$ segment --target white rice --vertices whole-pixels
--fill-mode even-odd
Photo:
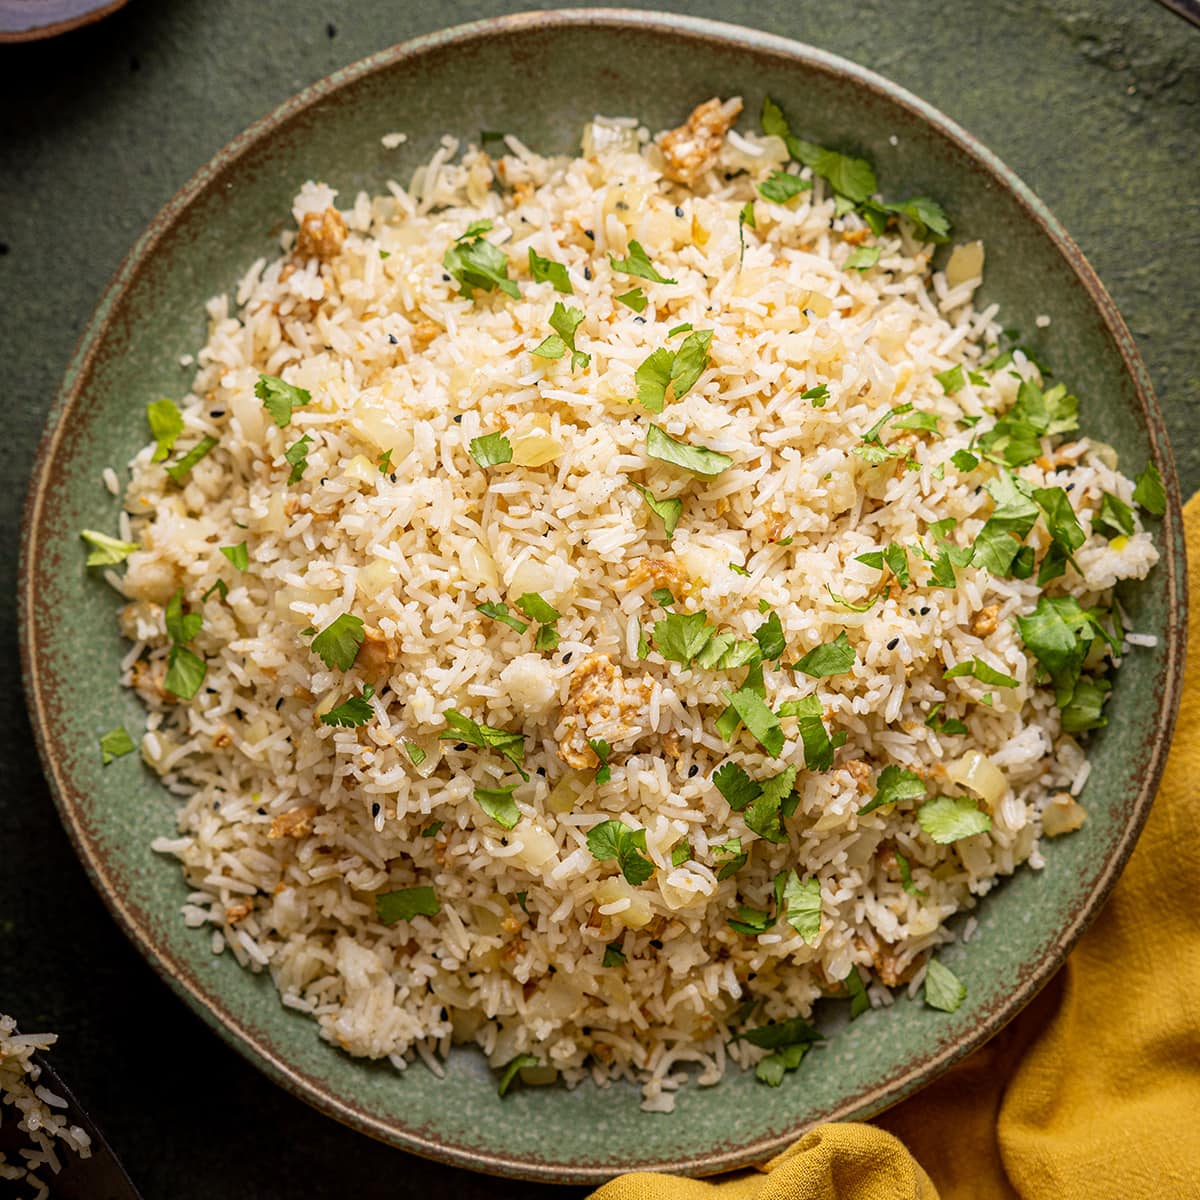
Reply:
[[[13,1184],[24,1182],[26,1189],[19,1194],[42,1200],[51,1195],[47,1179],[62,1169],[57,1151],[63,1146],[84,1158],[90,1157],[90,1137],[81,1127],[71,1124],[62,1110],[67,1107],[67,1100],[40,1083],[42,1068],[33,1059],[34,1054],[47,1052],[57,1042],[57,1034],[21,1034],[17,1031],[15,1018],[0,1013],[0,1124],[15,1120],[27,1143],[12,1158],[0,1149],[0,1180]]]
[[[142,754],[180,798],[179,836],[153,846],[180,859],[192,893],[183,914],[249,970],[269,969],[286,1006],[313,1014],[323,1036],[354,1055],[437,1064],[451,1041],[475,1041],[495,1066],[529,1051],[547,1068],[526,1081],[636,1079],[650,1111],[667,1111],[690,1069],[705,1085],[763,1052],[730,1036],[734,1011],[752,997],[758,1022],[806,1014],[856,966],[875,1005],[890,1003],[886,982],[918,988],[930,950],[954,936],[944,924],[1025,861],[1040,865],[1041,810],[1053,793],[1079,791],[1088,767],[1009,619],[1034,609],[1038,585],[963,568],[956,590],[931,590],[913,553],[914,585],[859,614],[832,600],[865,601],[881,577],[854,557],[898,542],[913,547],[931,522],[953,515],[966,545],[992,510],[984,474],[948,465],[1037,372],[1025,357],[948,397],[933,376],[959,363],[975,371],[998,336],[996,308],[973,309],[978,277],[948,281],[905,228],[879,236],[880,267],[860,272],[842,267],[865,227],[856,215],[839,216],[822,180],[787,206],[758,199],[753,185],[782,163],[779,140],[740,134],[691,190],[663,179],[661,154],[633,120],[592,125],[581,158],[544,160],[511,136],[499,162],[448,137],[407,186],[352,202],[340,251],[301,259],[285,234],[280,259],[254,263],[235,296],[214,298],[178,445],[220,439],[180,489],[144,449],[131,463],[129,534],[141,543],[123,579],[122,629],[136,643],[127,677],[150,709]],[[781,617],[790,660],[846,631],[858,654],[852,672],[823,679],[768,669],[770,704],[814,694],[847,742],[827,774],[801,770],[786,844],[759,839],[710,782],[730,755],[757,779],[804,760],[794,726],[777,761],[744,732],[729,747],[713,726],[741,675],[635,656],[640,631],[663,617],[648,593],[668,582],[685,608],[746,639],[762,621],[760,600]],[[931,842],[908,803],[857,816],[885,763],[916,769],[936,785],[968,749],[988,755],[1003,776],[989,832],[945,847]],[[674,437],[731,455],[734,467],[707,481],[648,458],[634,371],[682,322],[713,331],[710,366],[657,420]],[[395,657],[363,727],[333,730],[317,717],[358,692],[367,674],[325,668],[300,631],[325,628],[343,612],[358,615]],[[585,733],[613,744],[609,783],[560,759],[573,673],[594,654],[610,658],[627,705],[591,715]],[[1036,487],[1067,484],[1085,531],[1104,491],[1132,496],[1108,449],[1081,440],[1019,473]],[[1120,548],[1092,535],[1055,588],[1100,605],[1117,579],[1145,576],[1158,555],[1140,527]],[[821,880],[822,927],[814,946],[783,921],[756,938],[729,928],[737,903],[770,910],[773,877],[785,868]],[[463,298],[441,265],[446,247],[484,217],[522,292]],[[193,647],[208,659],[206,685],[185,705],[164,696],[164,604],[179,587],[205,621]],[[918,471],[870,466],[851,451],[890,405],[939,414],[944,437],[903,436]],[[633,889],[588,850],[587,830],[608,817],[644,831],[655,876]],[[525,736],[525,784],[500,756],[441,739],[448,708]],[[554,653],[475,609],[537,591],[563,614]],[[532,356],[557,299],[586,313],[576,338],[587,368]],[[431,885],[442,911],[385,926],[374,915],[376,894]],[[266,372],[312,392],[285,430],[272,425],[253,389]],[[546,456],[543,466],[478,467],[467,447],[490,431]],[[521,823],[504,831],[473,801],[473,788],[515,784]],[[1002,690],[943,676],[948,666],[977,656],[1020,682]],[[671,285],[615,274],[606,252],[623,256],[636,238]],[[568,267],[573,296],[528,279],[529,248]],[[684,499],[673,542],[632,484]],[[335,203],[329,187],[305,183],[293,209],[298,221]],[[283,452],[303,434],[313,439],[302,479],[289,487]],[[749,863],[724,881],[717,846],[738,836]],[[970,727],[966,738],[938,734],[925,722],[933,704]],[[251,565],[238,573],[218,550],[246,541]],[[640,317],[614,299],[638,285],[650,300]],[[907,857],[920,897],[902,890],[895,850]],[[757,222],[739,246],[739,211],[751,200]],[[975,616],[994,605],[995,630],[976,635]],[[602,967],[606,945],[617,941],[627,963]],[[673,868],[671,849],[690,840],[693,860]],[[830,397],[820,409],[800,394],[823,383]],[[199,600],[221,578],[228,599]]]

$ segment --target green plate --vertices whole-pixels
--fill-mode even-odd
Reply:
[[[708,1174],[765,1159],[816,1122],[870,1116],[915,1090],[995,1034],[1046,982],[1094,915],[1130,853],[1155,791],[1174,719],[1183,660],[1184,558],[1178,489],[1164,425],[1130,335],[1085,259],[1043,205],[992,155],[938,112],[877,75],[825,53],[760,33],[678,16],[579,9],[496,19],[417,39],[349,67],[293,98],[231,143],[182,190],[138,241],[102,299],[72,361],[39,453],[23,533],[21,634],[26,687],[44,764],[65,824],[90,875],[124,929],[175,990],[229,1041],[282,1085],[355,1128],[412,1151],[477,1170],[591,1184],[631,1167]],[[349,195],[407,176],[447,131],[476,138],[480,129],[509,130],[537,149],[570,152],[592,113],[636,114],[654,129],[675,124],[709,95],[741,94],[754,114],[766,92],[780,99],[807,137],[872,158],[888,196],[934,195],[952,215],[957,237],[987,240],[986,294],[1082,398],[1084,429],[1115,445],[1133,471],[1153,457],[1166,483],[1170,509],[1159,527],[1162,559],[1147,583],[1123,596],[1135,628],[1159,635],[1156,648],[1135,651],[1121,669],[1107,727],[1095,739],[1084,830],[1046,845],[1047,869],[1022,871],[981,903],[978,936],[942,956],[970,985],[969,999],[951,1016],[902,999],[843,1028],[845,1004],[819,1016],[829,1042],[776,1090],[735,1069],[718,1087],[683,1089],[673,1116],[643,1114],[633,1086],[519,1089],[502,1102],[480,1054],[456,1049],[442,1081],[417,1064],[405,1072],[350,1058],[319,1039],[313,1022],[280,1006],[271,982],[210,953],[208,931],[186,929],[177,914],[186,889],[176,862],[151,854],[150,839],[174,832],[173,801],[133,754],[102,769],[96,737],[119,721],[140,730],[140,706],[117,683],[121,653],[112,591],[85,570],[80,527],[116,528],[118,504],[99,484],[104,465],[123,465],[146,440],[144,405],[161,395],[180,395],[190,379],[177,360],[205,342],[204,299],[231,289],[249,262],[271,253],[299,183],[317,176]],[[410,136],[400,150],[384,150],[379,137],[398,128]],[[1041,312],[1054,315],[1045,331],[1033,325]]]

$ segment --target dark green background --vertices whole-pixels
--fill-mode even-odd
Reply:
[[[82,325],[126,249],[171,194],[227,140],[291,93],[351,60],[437,27],[526,7],[466,0],[420,5],[404,0],[137,0],[104,23],[48,43],[0,48],[0,399],[5,420],[0,476],[2,660],[6,683],[0,698],[0,1011],[14,1013],[25,1029],[52,1028],[63,1036],[53,1061],[100,1122],[148,1198],[328,1196],[363,1198],[403,1195],[512,1197],[551,1194],[547,1187],[488,1180],[413,1159],[342,1129],[262,1079],[168,992],[119,934],[73,858],[40,775],[19,690],[14,597],[20,505],[42,422]],[[1095,264],[1137,338],[1168,418],[1185,494],[1200,486],[1200,450],[1194,438],[1200,384],[1196,273],[1199,266],[1200,33],[1149,0],[982,0],[862,2],[739,0],[659,7],[750,24],[828,49],[880,71],[932,102],[984,141],[1048,202]],[[637,96],[614,98],[614,109],[637,111]]]

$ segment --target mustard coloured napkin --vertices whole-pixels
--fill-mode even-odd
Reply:
[[[644,1173],[622,1176],[594,1192],[593,1200],[1075,1200],[1200,1197],[1200,605],[1194,605],[1188,632],[1188,669],[1176,733],[1158,796],[1136,850],[1105,908],[1050,985],[996,1039],[925,1089],[868,1124],[828,1124],[812,1130],[761,1170],[719,1180],[697,1181]],[[1200,500],[1198,495],[1184,509],[1191,595],[1200,597]]]

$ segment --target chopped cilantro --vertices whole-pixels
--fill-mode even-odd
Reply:
[[[788,873],[783,890],[783,901],[786,907],[786,921],[802,938],[807,945],[815,946],[820,934],[822,915],[820,880],[814,876],[802,881],[795,870]]]
[[[626,963],[626,956],[623,951],[620,943],[614,941],[606,945],[602,961],[602,966],[606,968],[618,967]]]
[[[769,662],[779,659],[783,654],[786,648],[786,641],[778,613],[772,612],[768,618],[754,631],[754,638],[758,645],[762,659]]]
[[[745,770],[738,763],[728,760],[712,774],[712,782],[734,811],[742,811],[761,794],[761,787],[749,777]]]
[[[81,538],[93,548],[89,551],[86,563],[87,567],[117,565],[126,559],[132,553],[141,547],[138,542],[126,542],[97,531],[84,529],[80,533]]]
[[[248,568],[249,560],[247,544],[244,540],[241,544],[233,546],[225,546],[219,547],[221,554],[232,564],[235,569],[243,571]]]
[[[657,414],[663,412],[669,387],[674,399],[682,398],[694,385],[708,364],[708,351],[713,335],[711,330],[691,332],[676,352],[663,347],[653,352],[636,370],[635,377],[638,386],[637,399],[649,411]]]
[[[303,435],[300,439],[285,450],[284,457],[291,467],[287,483],[294,484],[301,479],[307,466],[307,453],[313,439],[307,435]]]
[[[385,925],[391,925],[401,920],[410,921],[417,915],[436,916],[441,910],[434,888],[429,886],[417,886],[384,893],[377,893],[375,897],[375,906],[378,919]]]
[[[609,819],[594,827],[587,834],[588,848],[597,861],[616,860],[621,871],[627,881],[635,886],[645,882],[654,873],[654,865],[642,855],[646,848],[646,833],[645,829],[633,830],[617,820]]]
[[[543,257],[530,247],[528,252],[530,273],[534,282],[550,282],[556,291],[563,294],[573,294],[573,289],[565,265]]]
[[[915,430],[930,433],[938,437],[942,436],[940,432],[940,417],[932,413],[921,411],[912,411],[898,417],[891,425],[892,430]]]
[[[637,399],[642,406],[652,413],[662,413],[666,400],[666,392],[671,380],[671,373],[675,356],[669,348],[661,348],[656,350],[639,365],[635,373],[635,381],[637,385]]]
[[[184,428],[184,423],[181,412],[175,402],[167,397],[150,403],[146,407],[147,421],[157,446],[151,460],[154,463],[165,461]]]
[[[135,749],[135,744],[122,724],[100,736],[99,743],[102,760],[102,765],[107,766],[116,758],[129,754]]]
[[[206,602],[214,592],[218,593],[223,601],[228,595],[228,586],[223,580],[218,578],[203,594],[201,598],[202,602]]]
[[[798,729],[804,749],[805,767],[810,770],[821,772],[829,770],[833,764],[834,751],[846,742],[847,734],[842,730],[831,737],[825,728],[823,707],[817,696],[812,695],[796,700],[784,702],[778,712],[781,718],[798,718]]]
[[[847,600],[843,597],[836,593],[826,584],[826,590],[835,603],[851,611],[861,613],[870,610],[879,599],[878,595],[871,597],[865,604],[856,604]]]
[[[944,673],[944,679],[951,679],[965,677],[973,677],[988,685],[999,687],[1019,687],[1018,680],[995,669],[978,657],[974,657],[960,662]]]
[[[1133,501],[1152,515],[1162,517],[1166,511],[1166,495],[1161,476],[1154,462],[1150,460],[1141,474],[1136,477]]]
[[[523,1069],[540,1065],[539,1060],[532,1054],[524,1053],[516,1057],[507,1064],[501,1073],[498,1085],[498,1096],[503,1098],[519,1073]]]
[[[719,869],[717,873],[717,878],[719,882],[732,877],[746,865],[749,856],[747,851],[743,850],[740,837],[734,837],[723,843],[710,845],[710,850],[715,854],[728,859]]]
[[[538,593],[524,593],[517,601],[517,607],[533,621],[543,624],[552,624],[561,618],[561,614],[556,610]]]
[[[185,646],[173,645],[168,655],[168,668],[163,682],[164,689],[181,699],[191,700],[199,689],[207,673],[207,665],[203,659]]]
[[[1093,530],[1100,532],[1111,538],[1122,535],[1127,536],[1134,534],[1134,518],[1132,509],[1117,497],[1105,491],[1102,495],[1098,513],[1092,522]]]
[[[185,610],[183,603],[183,592],[181,587],[173,595],[168,602],[164,613],[165,629],[173,644],[182,645],[194,639],[201,629],[203,622],[202,614]]]
[[[517,784],[493,789],[475,787],[473,794],[475,801],[489,817],[506,829],[513,829],[520,819],[521,815],[512,796]]]
[[[792,668],[812,678],[823,678],[848,672],[852,669],[857,659],[856,652],[850,644],[845,629],[834,640],[813,648],[794,664]]]
[[[678,867],[683,865],[692,859],[693,855],[692,847],[690,842],[685,840],[680,842],[673,847],[671,853],[671,863],[673,867]]]
[[[1072,734],[1106,726],[1108,720],[1101,711],[1111,691],[1112,684],[1106,679],[1081,678],[1076,685],[1070,701],[1062,710],[1062,725],[1064,730]]]
[[[640,287],[636,287],[631,290],[615,297],[617,301],[639,314],[647,307],[648,301],[644,292]]]
[[[758,192],[766,200],[778,203],[785,203],[801,193],[811,190],[813,186],[811,181],[802,179],[797,175],[781,170],[774,170],[766,181],[757,185]]]
[[[655,269],[642,245],[636,239],[629,242],[629,253],[626,259],[617,259],[610,253],[609,260],[614,272],[621,274],[642,278],[654,283],[675,284],[677,280],[664,277]]]
[[[598,739],[588,739],[588,744],[596,755],[600,764],[595,774],[594,781],[598,786],[608,783],[611,778],[611,768],[609,764],[609,758],[612,748],[604,738]]]
[[[307,405],[311,402],[311,393],[307,390],[288,383],[279,377],[262,374],[255,385],[255,394],[263,403],[276,426],[282,428],[287,426],[292,418],[294,408]]]
[[[843,981],[850,1001],[850,1020],[855,1019],[870,1009],[870,1001],[865,986],[856,966],[852,966],[849,973]]]
[[[784,738],[778,717],[754,691],[744,686],[735,693],[723,693],[727,702],[750,733],[771,757],[778,757],[783,748]]]
[[[767,931],[774,923],[774,918],[771,913],[738,904],[736,907],[737,919],[729,918],[726,923],[737,932],[747,936],[756,936]]]
[[[321,715],[320,719],[323,724],[336,727],[358,727],[369,721],[375,713],[369,702],[375,690],[368,684],[362,690],[362,694],[351,698],[327,712]]]
[[[761,120],[763,132],[783,138],[791,156],[812,169],[814,173],[826,179],[836,193],[857,204],[867,200],[877,188],[876,177],[870,163],[863,159],[854,158],[794,137],[780,107],[768,98],[764,100]]]
[[[850,253],[844,263],[845,268],[864,271],[876,265],[881,257],[881,249],[877,246],[858,246]]]
[[[966,472],[971,471],[978,467],[979,463],[979,458],[968,450],[964,449],[958,449],[951,457],[951,462],[958,470]]]
[[[951,1013],[957,1010],[967,995],[967,988],[955,974],[937,960],[931,958],[928,963],[924,983],[924,1001],[930,1007]]]
[[[536,356],[551,359],[559,359],[570,349],[572,357],[572,370],[586,368],[590,362],[590,355],[578,350],[575,343],[576,330],[584,319],[584,313],[578,309],[565,307],[561,302],[556,302],[549,321],[550,327],[556,331],[549,336],[531,352]]]
[[[311,650],[319,656],[328,668],[337,668],[344,671],[352,667],[365,636],[363,620],[353,614],[343,613],[314,637],[310,645]]]
[[[872,799],[858,809],[858,815],[863,815],[882,807],[905,801],[925,799],[926,791],[925,783],[916,773],[899,767],[894,764],[889,764],[882,769],[876,780],[876,790]]]
[[[659,587],[652,590],[651,595],[651,599],[659,606],[665,608],[671,608],[676,602],[675,598],[668,588],[664,587]]]
[[[829,396],[828,388],[826,384],[821,384],[807,389],[801,393],[800,398],[810,400],[814,408],[823,408]]]
[[[1052,542],[1039,569],[1037,583],[1042,585],[1063,574],[1073,552],[1083,545],[1086,537],[1072,507],[1066,491],[1060,487],[1034,489],[1033,494],[1034,500],[1042,511]]]
[[[648,456],[667,462],[704,477],[715,477],[733,465],[733,459],[724,454],[702,446],[696,446],[677,441],[656,425],[652,424],[648,426],[645,449]]]
[[[183,486],[193,467],[212,451],[218,443],[216,438],[209,436],[205,436],[189,451],[175,463],[165,468],[167,473],[177,485]]]
[[[1024,644],[1050,676],[1056,690],[1056,703],[1061,709],[1068,706],[1079,682],[1083,664],[1098,633],[1105,635],[1094,613],[1082,609],[1077,600],[1069,596],[1041,596],[1032,615],[1015,617],[1017,628]]]
[[[435,838],[444,826],[444,821],[438,820],[431,823],[422,829],[420,836],[426,839],[430,839]]]
[[[903,889],[907,894],[917,897],[924,897],[928,895],[926,891],[916,887],[913,881],[909,861],[898,849],[892,849],[896,859]]]
[[[418,767],[427,759],[427,754],[420,746],[413,742],[405,742],[405,749],[408,756],[413,765]]]
[[[508,277],[508,260],[503,250],[483,238],[482,234],[491,228],[491,221],[474,222],[445,252],[442,261],[444,268],[460,286],[461,294],[471,300],[476,289],[489,293],[498,288],[513,299],[520,298],[518,285]]]
[[[1022,543],[1036,522],[1039,512],[1031,487],[1024,481],[1008,472],[1003,472],[984,486],[996,503],[993,511],[976,538],[971,563],[1001,577],[1007,577],[1011,572]]]
[[[529,775],[523,770],[524,738],[521,733],[507,731],[476,722],[453,709],[447,709],[443,714],[449,728],[439,733],[439,740],[460,741],[476,747],[495,750],[512,763],[524,779],[528,781]]]
[[[743,818],[748,828],[771,843],[782,843],[788,839],[783,825],[781,809],[793,790],[797,773],[796,766],[788,766],[780,773],[759,783],[760,793],[745,809]]]
[[[499,433],[492,433],[472,439],[469,444],[469,452],[478,465],[484,468],[511,462],[512,458],[512,448],[508,438]]]
[[[992,429],[980,436],[979,445],[985,455],[1001,465],[1016,467],[1033,462],[1042,453],[1041,438],[1077,430],[1078,400],[1060,384],[1044,391],[1032,381],[1024,380],[1020,384],[1017,400],[1008,412],[998,420]]]
[[[891,571],[902,589],[907,587],[911,580],[906,548],[900,545],[892,544],[880,551],[873,551],[857,556],[854,560],[882,571],[885,567]]]
[[[683,504],[682,499],[675,497],[665,498],[661,500],[655,498],[648,488],[633,484],[642,496],[648,508],[663,521],[664,530],[668,539],[671,538],[681,516]]]
[[[714,634],[714,628],[708,623],[706,611],[701,610],[692,614],[674,613],[655,623],[652,636],[655,647],[666,659],[688,666],[705,647]]]
[[[960,363],[953,367],[935,374],[935,378],[941,386],[945,394],[952,395],[956,393],[966,385],[966,376],[964,368]]]
[[[917,821],[922,830],[934,841],[940,844],[947,844],[989,831],[993,825],[987,814],[979,810],[973,798],[962,796],[938,796],[920,806],[917,813]]]
[[[511,615],[506,603],[490,603],[476,604],[476,610],[483,615],[490,618],[501,622],[507,625],[518,633],[524,633],[528,628],[528,624]]]
[[[959,735],[968,733],[968,727],[961,721],[955,718],[942,718],[938,715],[944,706],[944,702],[939,702],[932,707],[924,723],[928,727],[932,728],[936,733]]]

